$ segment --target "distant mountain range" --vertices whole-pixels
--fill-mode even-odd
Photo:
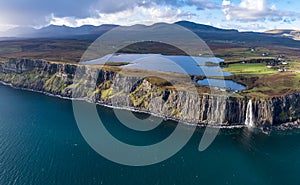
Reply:
[[[81,35],[86,35],[101,34],[114,28],[118,26],[119,25],[102,25],[100,26],[86,25],[79,27],[58,26],[54,25],[49,25],[51,26],[44,27],[40,29],[36,29],[31,27],[17,27],[9,30],[0,34],[6,37],[10,37],[41,38],[51,38],[55,37],[56,38],[65,37],[69,37]]]
[[[222,29],[211,26],[196,23],[187,21],[180,21],[173,24],[182,26],[192,31],[204,40],[209,42],[232,43],[241,43],[250,47],[250,46],[274,44],[293,46],[299,46],[299,41],[294,41],[299,39],[300,31],[292,30],[272,30],[265,32],[240,32],[234,29]],[[58,26],[52,25],[40,29],[36,29],[28,27],[20,27],[14,28],[4,33],[0,34],[5,36],[7,38],[0,38],[0,40],[28,38],[61,38],[66,39],[70,38],[95,40],[95,39],[104,33],[114,28],[118,27],[118,25],[108,24],[98,26],[86,25],[79,27]],[[139,24],[131,26],[121,26],[130,31],[139,30],[144,27],[151,28],[156,28],[162,25],[167,25],[164,23],[157,23],[150,26],[143,25]]]
[[[35,38],[49,38],[72,37],[82,35],[100,35],[120,25],[106,24],[103,25],[97,26],[90,25],[86,25],[79,27],[58,26],[54,25],[47,26],[40,29],[36,29],[31,27],[17,27],[9,30],[5,32],[0,33],[0,36],[7,37],[12,37]],[[182,26],[197,32],[238,32],[237,30],[233,30],[221,29],[206,25],[193,23],[188,21],[181,21],[173,23]],[[160,24],[165,24],[163,23],[158,23],[150,26],[147,26],[139,24],[131,26],[126,26],[126,28],[133,29],[137,28],[150,27],[154,27]]]

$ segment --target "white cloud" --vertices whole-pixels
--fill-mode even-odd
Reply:
[[[240,6],[240,8],[246,9],[250,10],[263,11],[265,10],[266,0],[242,0],[242,1],[239,6]]]
[[[121,14],[127,11],[136,11],[137,8],[144,9],[153,9],[153,7],[161,7],[162,11],[164,11],[168,7],[175,10],[180,9],[191,9],[195,8],[198,10],[219,9],[221,4],[210,0],[52,0],[48,1],[38,0],[0,0],[0,24],[7,24],[23,26],[36,26],[46,25],[48,22],[44,19],[52,13],[57,17],[69,17],[68,20],[71,21],[71,19],[91,20],[100,13],[105,17],[110,14]],[[110,15],[109,18],[113,17],[115,15]],[[168,12],[171,10],[166,10]]]
[[[230,24],[221,24],[220,27],[230,29],[238,29],[240,31],[264,31],[268,29],[269,28],[266,28],[263,24],[257,23],[252,23],[248,24],[250,23],[240,24],[232,24],[228,23]]]
[[[0,24],[0,32],[4,32],[16,27],[18,26],[16,25],[4,24]]]
[[[291,12],[287,11],[283,11],[277,10],[276,5],[273,3],[269,8],[267,5],[267,0],[240,0],[242,1],[238,4],[234,4],[229,0],[223,0],[222,5],[222,10],[227,20],[249,21],[268,20],[277,22],[278,21],[282,21],[285,17],[298,16],[300,16],[298,14]]]
[[[231,1],[229,0],[223,0],[222,2],[222,6],[227,6],[231,4]]]
[[[274,11],[278,9],[277,8],[275,4],[273,3],[270,8],[270,9]]]
[[[90,24],[91,25],[112,24],[125,25],[144,24],[148,25],[159,22],[163,22],[172,23],[184,19],[189,19],[194,15],[190,13],[182,11],[182,10],[174,8],[166,7],[152,6],[154,7],[136,7],[131,10],[126,10],[114,13],[113,14],[109,13],[103,13],[97,12],[98,16],[86,18],[64,17],[56,17],[53,13],[48,18],[49,24],[60,25],[64,25],[74,27]]]

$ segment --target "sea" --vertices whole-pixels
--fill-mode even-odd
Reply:
[[[258,130],[245,128],[221,129],[216,138],[206,150],[202,151],[198,150],[199,143],[204,132],[205,128],[197,128],[192,137],[180,151],[168,159],[156,164],[145,166],[129,166],[113,162],[103,157],[91,148],[82,135],[75,120],[72,105],[72,101],[49,96],[39,93],[16,89],[0,84],[0,185],[87,185],[91,184],[118,185],[131,185],[135,184],[148,185],[191,185],[195,184],[212,185],[232,184],[237,185],[265,185],[300,184],[300,130],[274,131],[266,134]],[[104,122],[107,129],[120,140],[131,144],[142,145],[159,142],[172,133],[177,124],[173,121],[165,121],[152,131],[146,132],[133,131],[119,122],[114,113],[113,109],[98,105],[97,110],[99,115]],[[145,114],[134,113],[142,118]]]

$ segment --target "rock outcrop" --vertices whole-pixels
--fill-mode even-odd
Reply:
[[[0,81],[10,84],[15,87],[28,89],[68,98],[83,98],[91,102],[113,106],[121,108],[127,108],[150,113],[168,118],[192,123],[224,126],[245,125],[246,111],[249,98],[228,97],[196,93],[185,90],[180,90],[164,88],[153,85],[145,78],[140,78],[133,76],[126,76],[116,70],[101,69],[91,66],[78,65],[58,63],[52,63],[40,60],[18,59],[11,59],[5,62],[0,62]],[[300,116],[300,93],[297,93],[277,98],[264,98],[252,99],[253,116],[255,120],[255,125],[262,128],[273,126],[278,126],[287,123],[293,123],[293,125],[298,125]]]

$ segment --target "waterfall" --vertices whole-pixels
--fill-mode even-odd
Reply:
[[[245,125],[250,128],[251,128],[255,127],[253,115],[252,101],[250,99],[247,106],[246,115]]]

